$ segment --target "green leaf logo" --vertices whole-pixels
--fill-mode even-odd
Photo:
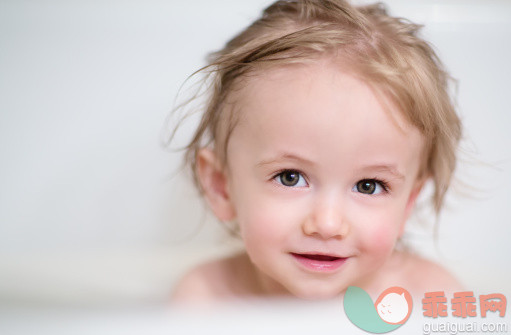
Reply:
[[[379,297],[374,304],[369,295],[361,288],[354,286],[349,286],[344,297],[344,307],[346,315],[354,325],[365,331],[379,334],[386,333],[398,328],[407,321],[411,313],[413,303],[410,293],[406,290],[400,287],[392,287],[385,290]]]

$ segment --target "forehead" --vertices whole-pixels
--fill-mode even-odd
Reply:
[[[369,85],[353,74],[340,68],[329,60],[320,60],[309,64],[297,64],[270,69],[246,79],[240,89],[233,94],[232,100],[238,115],[238,122],[232,133],[228,146],[235,149],[242,145],[253,152],[297,149],[306,155],[317,158],[320,152],[326,155],[330,152],[331,157],[353,157],[353,159],[363,159],[364,154],[383,159],[389,156],[397,156],[420,151],[422,144],[422,137],[418,130],[405,122],[399,112],[388,101],[376,95]],[[413,155],[407,155],[409,160],[419,159]]]
[[[359,74],[366,71],[357,71],[355,64],[347,60],[342,56],[328,55],[323,57],[299,60],[295,63],[279,65],[268,65],[268,67],[253,71],[237,80],[228,96],[227,105],[234,106],[231,110],[236,115],[235,119],[245,118],[255,115],[250,113],[250,109],[254,107],[261,111],[261,106],[257,106],[262,97],[271,101],[264,101],[264,106],[269,102],[274,102],[279,104],[294,103],[298,101],[304,101],[316,104],[319,100],[336,104],[348,104],[354,102],[358,105],[366,103],[366,107],[377,107],[389,114],[390,118],[401,131],[405,131],[412,126],[403,116],[396,106],[375,86],[367,83],[366,76]],[[341,112],[350,108],[338,108],[336,112]],[[329,99],[333,96],[337,96],[336,101]],[[319,89],[325,94],[317,94]],[[305,95],[295,94],[298,92],[307,94]]]

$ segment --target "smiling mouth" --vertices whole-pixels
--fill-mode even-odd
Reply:
[[[301,266],[310,271],[319,272],[331,272],[341,267],[345,262],[348,258],[339,257],[330,255],[316,254],[308,254],[290,253],[293,257]]]
[[[331,256],[327,255],[313,254],[302,254],[292,253],[293,256],[298,257],[304,258],[317,261],[334,261],[340,259],[340,257]]]

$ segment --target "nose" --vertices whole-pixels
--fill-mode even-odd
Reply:
[[[318,237],[322,239],[338,238],[345,238],[349,233],[350,229],[350,225],[346,217],[346,213],[342,209],[341,199],[337,196],[329,196],[318,200],[314,205],[309,215],[305,219],[302,225],[302,230],[305,235]]]

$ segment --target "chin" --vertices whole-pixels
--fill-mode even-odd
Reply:
[[[307,287],[305,288],[301,288],[293,290],[289,290],[297,297],[306,300],[326,300],[335,298],[339,296],[344,290],[337,288],[315,288]]]

